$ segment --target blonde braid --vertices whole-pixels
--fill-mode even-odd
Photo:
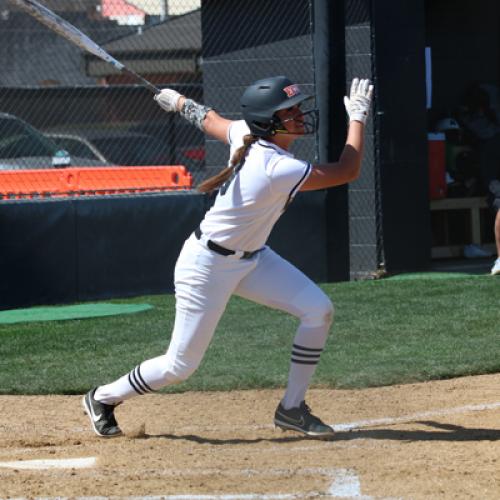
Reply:
[[[197,188],[198,191],[204,193],[210,193],[218,188],[231,178],[232,175],[236,173],[236,168],[245,161],[248,152],[253,143],[257,141],[260,137],[249,134],[244,136],[243,141],[243,145],[235,151],[230,161],[230,166],[225,168],[214,176],[202,182]]]

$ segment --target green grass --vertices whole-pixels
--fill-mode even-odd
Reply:
[[[500,371],[500,280],[486,276],[448,279],[381,280],[321,285],[336,305],[335,322],[313,382],[316,387],[352,388],[396,384]],[[125,373],[143,360],[163,353],[167,348],[174,317],[174,296],[164,295],[109,301],[116,303],[150,303],[154,309],[131,315],[79,320],[0,325],[0,394],[84,393],[93,385],[108,382]],[[173,391],[283,387],[286,383],[292,339],[298,321],[288,315],[233,297],[200,368],[187,382],[169,389]]]

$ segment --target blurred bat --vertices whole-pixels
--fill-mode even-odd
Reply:
[[[32,16],[50,29],[57,33],[82,49],[94,55],[110,64],[120,71],[130,76],[140,83],[156,95],[161,91],[147,80],[138,74],[128,68],[105,51],[105,50],[74,26],[37,1],[35,0],[9,0],[14,4]]]

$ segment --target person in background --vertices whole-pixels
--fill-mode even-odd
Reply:
[[[95,433],[103,437],[114,437],[122,434],[114,415],[115,406],[130,398],[156,391],[160,388],[186,380],[199,366],[230,298],[234,294],[267,306],[284,311],[298,318],[299,324],[294,336],[288,382],[285,392],[275,411],[274,424],[281,429],[297,431],[309,437],[330,438],[333,434],[333,429],[312,413],[305,401],[306,392],[325,345],[333,318],[334,308],[329,298],[313,281],[267,246],[266,242],[275,223],[300,191],[318,190],[351,182],[360,175],[365,126],[374,89],[368,80],[353,79],[349,96],[344,98],[349,124],[345,146],[337,162],[314,165],[294,157],[288,149],[296,139],[316,131],[317,110],[303,108],[313,98],[303,93],[300,87],[285,76],[276,76],[254,82],[244,92],[240,101],[244,120],[232,121],[224,118],[211,108],[197,103],[171,89],[164,89],[154,98],[166,112],[177,112],[197,128],[231,146],[231,159],[229,165],[216,175],[203,182],[198,188],[202,192],[217,192],[214,204],[205,215],[200,225],[185,242],[175,267],[176,318],[170,343],[166,354],[144,361],[116,381],[92,389],[83,397],[83,404]]]
[[[494,230],[497,256],[491,269],[491,275],[500,275],[500,126],[497,115],[491,106],[489,94],[480,85],[476,84],[469,88],[466,94],[465,104],[460,114],[460,120],[466,128],[475,138],[478,147],[481,182],[487,194],[488,204],[495,213]]]

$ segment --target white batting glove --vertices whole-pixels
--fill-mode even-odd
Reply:
[[[362,79],[354,78],[352,82],[349,97],[345,96],[344,99],[344,103],[350,121],[358,121],[366,124],[370,108],[373,91],[373,85],[371,85],[369,79]]]
[[[177,104],[181,96],[181,94],[176,91],[172,89],[164,89],[159,93],[154,96],[155,101],[158,103],[161,108],[168,112],[174,112],[178,111]]]

